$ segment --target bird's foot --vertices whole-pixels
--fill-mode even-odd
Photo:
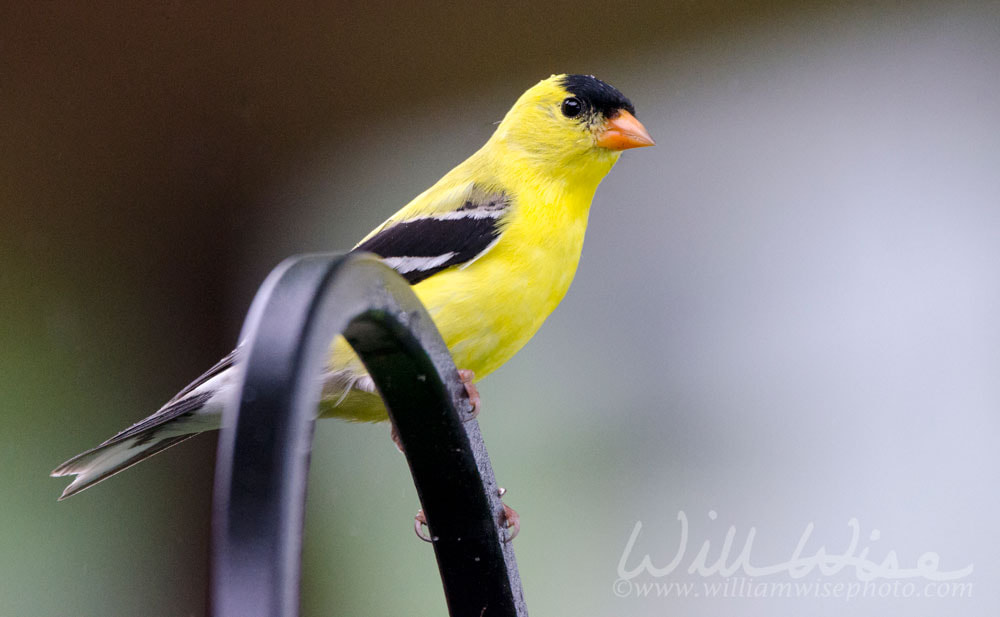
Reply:
[[[503,542],[510,542],[518,535],[520,528],[520,516],[514,509],[503,503],[503,519],[502,524],[508,530]],[[427,518],[421,508],[414,517],[414,530],[417,537],[426,542],[432,543],[437,540],[437,537],[432,536],[424,529],[427,525]],[[501,494],[506,491],[504,489],[500,489]]]
[[[502,503],[504,512],[503,515],[503,523],[508,532],[503,542],[510,542],[518,535],[520,528],[520,516],[514,509]],[[505,488],[500,487],[498,490],[499,496],[502,497],[506,492]]]
[[[474,419],[478,416],[481,408],[481,398],[474,383],[475,374],[472,370],[460,369],[458,373],[461,382],[465,387],[469,401],[472,407],[468,417],[464,419],[467,421]]]

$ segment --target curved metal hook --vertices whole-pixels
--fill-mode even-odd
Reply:
[[[503,507],[477,421],[462,421],[458,409],[468,410],[465,390],[439,333],[405,280],[372,255],[350,254],[342,256],[315,255],[292,258],[278,266],[259,289],[241,333],[242,375],[239,403],[225,410],[219,444],[214,503],[213,613],[216,617],[297,616],[306,481],[315,415],[320,397],[320,376],[334,335],[343,334],[361,358],[381,393],[402,441],[425,516],[436,540],[433,544],[451,615],[527,615],[514,555],[501,526]]]

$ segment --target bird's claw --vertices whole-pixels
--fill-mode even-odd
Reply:
[[[475,374],[472,370],[464,369],[459,369],[458,373],[461,382],[464,386],[470,403],[472,407],[468,415],[465,419],[466,421],[474,419],[478,416],[481,406],[481,398],[474,383]]]
[[[507,531],[506,537],[504,538],[504,542],[510,542],[518,535],[520,528],[520,516],[514,509],[503,503],[503,519],[502,523]]]
[[[510,542],[518,535],[520,527],[520,516],[514,509],[501,502],[504,510],[502,524],[508,531],[508,535],[504,538],[504,542]],[[507,490],[502,487],[498,487],[497,493],[501,498],[506,494]]]
[[[394,422],[390,421],[391,427],[390,437],[393,442],[398,450],[400,452],[405,454],[404,448],[396,426]]]
[[[427,520],[421,508],[414,517],[414,529],[417,537],[426,542],[432,542],[437,539],[424,532],[424,528],[427,524]]]

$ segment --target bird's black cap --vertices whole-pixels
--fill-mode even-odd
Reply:
[[[564,77],[561,85],[569,92],[579,98],[593,110],[608,118],[613,117],[620,110],[625,110],[634,115],[635,109],[631,102],[619,91],[614,87],[590,75],[571,74]]]

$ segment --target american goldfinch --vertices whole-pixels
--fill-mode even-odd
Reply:
[[[373,252],[408,280],[432,317],[460,370],[475,407],[479,399],[472,382],[473,374],[484,377],[506,362],[532,337],[568,291],[580,258],[591,202],[599,184],[625,150],[655,144],[635,115],[633,104],[614,87],[589,75],[553,75],[527,90],[511,108],[485,145],[370,233],[353,250]],[[224,402],[230,400],[239,367],[237,349],[151,415],[99,445],[61,464],[51,476],[76,476],[59,499],[63,499],[200,432],[218,428]],[[333,343],[319,415],[371,422],[387,420],[387,412],[361,362],[341,337]]]

